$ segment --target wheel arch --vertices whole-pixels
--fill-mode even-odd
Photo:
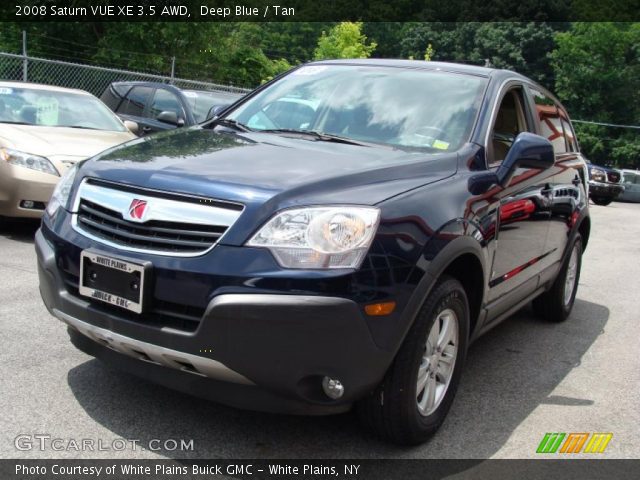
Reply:
[[[583,244],[582,248],[583,252],[585,251],[587,246],[590,234],[591,228],[591,223],[590,218],[587,214],[582,220],[579,225],[577,229],[581,236]]]
[[[409,319],[406,323],[402,341],[413,324],[426,300],[440,278],[444,275],[448,275],[458,280],[463,286],[469,302],[470,316],[470,324],[469,333],[472,338],[478,324],[486,291],[488,268],[488,264],[486,252],[475,238],[468,236],[461,236],[451,241],[429,262],[424,276],[417,287],[408,305]]]

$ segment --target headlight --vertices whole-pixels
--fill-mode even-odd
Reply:
[[[329,269],[334,268],[359,268],[370,246],[376,231],[379,219],[379,209],[372,207],[345,207],[314,207],[290,209],[279,213],[265,224],[249,241],[246,245],[268,248],[282,267],[289,268]]]
[[[606,173],[602,170],[597,168],[591,168],[590,171],[591,177],[593,180],[600,181],[604,181],[606,177]]]
[[[75,164],[66,171],[54,189],[52,196],[47,206],[46,211],[49,216],[53,216],[57,210],[61,206],[66,209],[69,209],[70,194],[78,169],[78,164]]]
[[[44,157],[30,154],[28,153],[6,148],[0,148],[0,158],[11,164],[39,171],[57,176],[59,176],[59,173],[51,161]]]

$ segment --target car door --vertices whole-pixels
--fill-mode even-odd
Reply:
[[[547,233],[549,226],[550,171],[531,168],[518,168],[505,188],[497,190],[493,198],[494,204],[492,208],[497,210],[496,231],[496,239],[487,297],[490,313],[489,321],[504,312],[520,299],[524,298],[535,291],[543,257]],[[488,164],[490,169],[497,169],[506,157],[510,148],[518,134],[525,131],[536,133],[536,126],[530,106],[527,100],[524,85],[515,81],[506,84],[499,95],[498,106],[493,113],[486,148]]]
[[[551,95],[537,87],[527,86],[531,104],[535,110],[540,135],[548,139],[553,145],[556,162],[551,171],[552,175],[549,182],[552,192],[551,201],[549,211],[550,215],[549,228],[545,245],[545,255],[542,267],[549,267],[541,281],[546,281],[553,278],[561,262],[569,240],[569,235],[577,219],[578,210],[587,202],[587,185],[588,179],[584,167],[584,162],[578,148],[575,134],[566,111]]]
[[[132,87],[128,92],[123,100],[117,108],[116,112],[121,119],[135,121],[138,125],[138,135],[142,136],[150,131],[149,119],[146,113],[148,109],[148,104],[153,94],[154,88],[147,86],[142,86],[138,85]]]

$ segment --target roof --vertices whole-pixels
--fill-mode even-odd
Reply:
[[[526,79],[528,78],[516,72],[473,65],[450,62],[440,62],[416,60],[396,59],[388,59],[371,58],[367,59],[349,59],[323,60],[311,63],[314,64],[341,64],[362,65],[381,66],[403,68],[417,68],[431,70],[440,70],[455,73],[460,73],[485,77],[506,76],[516,77]]]
[[[40,84],[25,82],[14,82],[0,81],[0,87],[9,88],[23,88],[37,90],[44,90],[57,92],[76,93],[74,94],[88,95],[93,96],[88,92],[83,90],[77,89],[73,89],[61,87],[50,85]]]

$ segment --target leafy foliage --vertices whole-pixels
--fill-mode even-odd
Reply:
[[[429,44],[435,51],[430,60],[449,61],[482,65],[488,64],[496,68],[512,69],[530,77],[546,86],[553,85],[553,73],[550,62],[550,53],[554,47],[554,28],[559,28],[559,25],[552,26],[545,23],[519,23],[515,22],[485,23],[472,22],[462,23],[429,23],[407,24],[404,28],[401,43],[402,57],[422,58]]]
[[[362,22],[341,22],[330,30],[328,34],[323,32],[318,41],[318,45],[313,56],[316,60],[327,59],[352,58],[368,58],[373,52],[378,45],[374,42],[367,45],[367,37],[362,31]]]
[[[557,48],[552,54],[554,70],[556,74],[556,91],[574,118],[621,124],[640,124],[640,24],[612,23],[574,23],[569,31],[556,34]],[[587,125],[580,125],[576,130],[582,149],[594,162],[622,166],[640,166],[640,141],[637,130]]]

